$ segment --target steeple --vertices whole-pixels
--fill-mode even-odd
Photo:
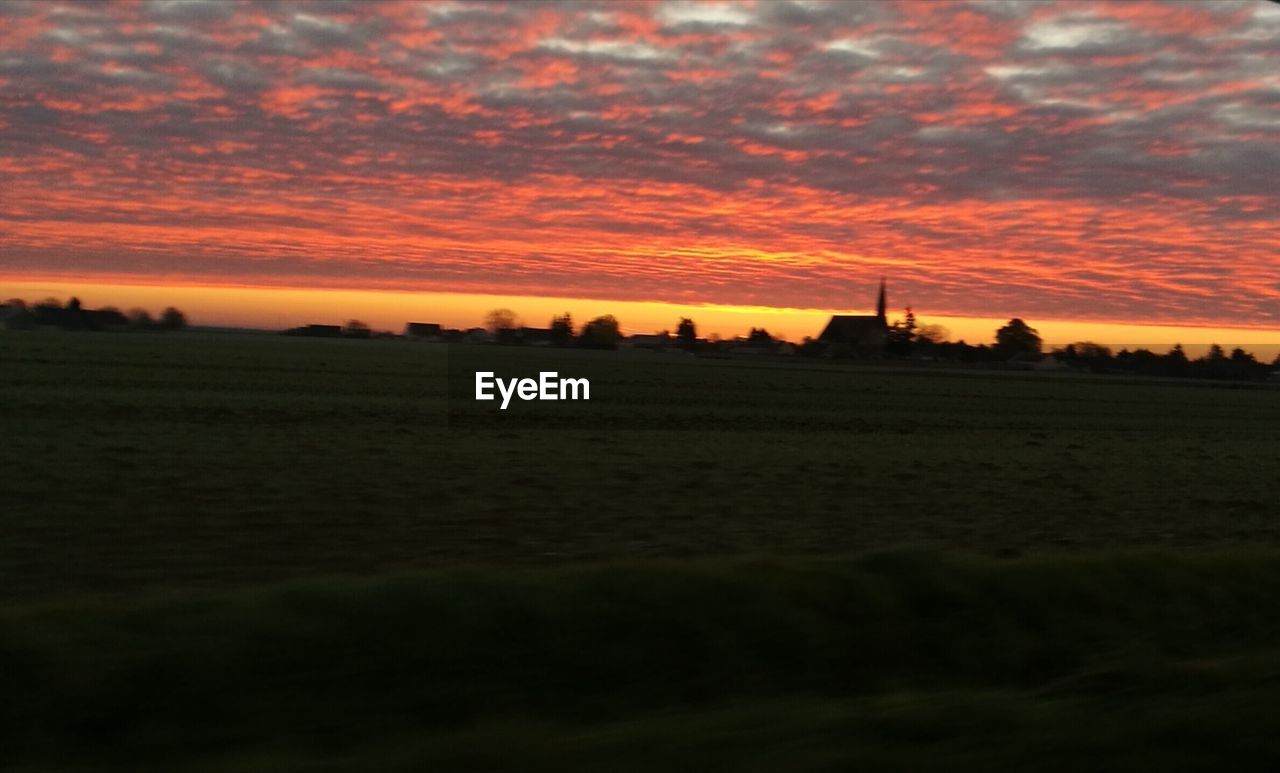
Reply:
[[[882,277],[880,285],[876,314],[877,318],[883,321],[887,319],[886,289],[886,285],[884,277]]]

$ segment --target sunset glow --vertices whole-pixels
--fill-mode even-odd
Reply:
[[[312,323],[337,324],[356,318],[380,330],[400,332],[407,321],[430,321],[462,329],[483,325],[484,312],[498,307],[513,310],[522,324],[544,328],[554,315],[569,312],[578,324],[607,313],[618,317],[625,334],[673,331],[681,317],[690,316],[697,322],[699,334],[729,338],[746,334],[751,327],[764,327],[773,335],[795,342],[817,336],[831,312],[871,312],[870,307],[826,310],[744,306],[696,305],[558,297],[420,292],[246,287],[16,282],[0,281],[0,295],[36,299],[78,297],[88,304],[146,308],[153,312],[175,304],[187,311],[198,325],[278,329]],[[1065,320],[1036,320],[1035,326],[1050,346],[1086,340],[1163,351],[1180,342],[1192,357],[1203,353],[1213,342],[1228,348],[1239,346],[1267,360],[1280,354],[1280,339],[1272,331],[1253,329],[1143,325]],[[920,323],[944,326],[953,340],[962,339],[974,344],[992,342],[995,330],[1007,319],[922,314]]]
[[[500,4],[143,2],[112,4],[17,3],[0,6],[0,289],[8,295],[80,294],[101,305],[184,304],[197,323],[278,326],[358,317],[396,331],[411,319],[475,326],[487,308],[508,306],[539,327],[554,313],[615,313],[631,332],[653,332],[695,314],[703,330],[731,336],[759,324],[795,340],[816,333],[832,310],[866,310],[879,276],[888,276],[893,311],[905,307],[971,341],[988,341],[996,322],[1022,315],[1051,342],[1198,343],[1280,344],[1280,109],[1280,5],[1228,0],[1210,3],[528,3]]]

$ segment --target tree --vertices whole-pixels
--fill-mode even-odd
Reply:
[[[167,330],[179,330],[184,329],[187,325],[187,320],[185,314],[177,308],[171,306],[166,308],[161,315],[160,322],[160,326]]]
[[[748,335],[747,340],[754,343],[769,343],[773,341],[773,339],[766,329],[752,327]]]
[[[1211,345],[1206,355],[1190,363],[1190,376],[1204,378],[1228,378],[1230,374],[1229,362],[1223,348],[1216,343]]]
[[[1250,353],[1238,347],[1232,350],[1229,359],[1229,378],[1244,380],[1265,380],[1268,375],[1269,368],[1264,364],[1260,362]]]
[[[923,342],[935,345],[944,343],[950,337],[950,330],[944,326],[936,324],[922,324],[917,327],[915,331],[915,342]]]
[[[370,337],[371,333],[370,327],[362,321],[357,319],[351,319],[343,326],[342,335],[355,338],[366,338]]]
[[[579,338],[579,345],[587,348],[604,349],[612,349],[616,347],[621,337],[618,321],[611,315],[606,315],[596,318],[587,323],[583,328]]]
[[[1230,359],[1233,364],[1249,366],[1257,364],[1257,360],[1251,353],[1247,352],[1241,348],[1238,347],[1233,349],[1230,355]]]
[[[127,315],[131,326],[138,329],[148,329],[154,326],[154,321],[149,312],[141,308],[133,308]]]
[[[6,301],[2,304],[9,307],[15,311],[24,311],[28,308],[26,302],[20,298],[12,298]]]
[[[1181,344],[1175,344],[1173,348],[1161,359],[1164,366],[1164,374],[1172,376],[1178,376],[1185,375],[1189,367],[1189,360]]]
[[[500,308],[489,311],[485,317],[485,327],[490,333],[495,334],[500,330],[514,329],[517,325],[517,318],[514,312],[505,308]]]
[[[1088,341],[1077,342],[1068,346],[1068,350],[1072,351],[1076,357],[1083,359],[1108,359],[1113,355],[1109,347]]]
[[[917,325],[915,316],[910,306],[905,309],[905,315],[903,320],[894,322],[890,327],[886,344],[886,351],[890,354],[900,356],[907,356],[910,352],[911,347],[915,337]]]
[[[1037,331],[1019,318],[1015,318],[996,331],[996,350],[1002,357],[1009,357],[1022,353],[1040,353],[1043,341]]]
[[[682,318],[677,327],[676,335],[680,347],[691,351],[695,346],[697,337],[695,324],[691,318]]]
[[[1094,372],[1102,373],[1107,371],[1112,363],[1112,352],[1108,347],[1089,341],[1083,341],[1070,344],[1060,353],[1065,359],[1079,365],[1087,367]],[[1128,355],[1127,351],[1121,354]]]
[[[573,337],[573,324],[570,314],[567,312],[562,315],[553,317],[550,324],[550,336],[552,344],[558,346],[563,346],[569,343]]]
[[[911,337],[913,337],[917,328],[917,322],[912,308],[909,305],[905,310],[905,314],[904,319],[901,324],[903,330],[907,331]]]
[[[1147,375],[1168,375],[1169,370],[1164,361],[1163,357],[1145,348],[1138,348],[1131,352],[1123,348],[1116,356],[1114,360],[1114,366],[1122,370]]]

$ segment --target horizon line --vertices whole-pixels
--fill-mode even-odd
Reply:
[[[178,279],[111,278],[75,279],[49,275],[34,279],[0,275],[0,293],[4,296],[77,296],[90,306],[143,307],[179,306],[195,327],[277,331],[307,324],[340,324],[358,318],[376,329],[398,331],[412,321],[425,321],[459,329],[481,327],[485,312],[498,307],[512,307],[525,326],[541,326],[539,319],[569,312],[579,322],[609,313],[617,317],[624,334],[651,334],[674,329],[680,316],[693,318],[701,335],[715,334],[722,339],[734,338],[757,326],[791,342],[817,337],[828,315],[873,313],[869,310],[838,310],[700,302],[638,301],[623,299],[536,296],[507,292],[439,291],[404,288],[300,287],[289,285]],[[1280,329],[1198,323],[1136,323],[1038,316],[1021,312],[1000,317],[934,314],[913,309],[920,324],[942,325],[948,339],[976,344],[992,342],[997,328],[1011,319],[1022,319],[1038,330],[1047,347],[1089,342],[1111,347],[1205,347],[1213,345],[1251,349],[1268,358],[1280,352]],[[889,319],[902,319],[902,311]]]

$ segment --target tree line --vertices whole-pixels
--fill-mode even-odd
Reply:
[[[30,303],[20,298],[12,298],[0,305],[3,313],[0,317],[10,329],[47,326],[69,328],[163,330],[179,330],[188,326],[186,314],[174,306],[167,307],[157,316],[153,316],[147,309],[135,308],[125,312],[114,306],[106,306],[95,309],[85,308],[79,298],[73,296],[64,303],[53,297]]]
[[[1196,359],[1189,358],[1181,344],[1176,344],[1164,355],[1145,348],[1113,350],[1107,346],[1083,340],[1048,352],[1062,364],[1073,369],[1102,374],[1106,373],[1174,377],[1254,381],[1265,381],[1280,368],[1280,354],[1271,362],[1260,361],[1251,353],[1236,347],[1229,353],[1218,344],[1212,344],[1206,354]],[[1014,318],[995,332],[995,345],[970,345],[962,341],[951,343],[926,326],[919,326],[912,311],[908,308],[903,320],[891,325],[886,346],[886,355],[898,357],[919,356],[964,362],[1002,362],[1022,354],[1041,354],[1044,348],[1043,340],[1037,331],[1021,319]]]
[[[1163,354],[1144,348],[1114,352],[1107,346],[1085,341],[1048,351],[1060,365],[1079,371],[1154,376],[1263,381],[1280,368],[1280,355],[1270,364],[1239,348],[1228,352],[1215,343],[1201,358],[1191,359],[1180,344]],[[902,319],[888,326],[882,355],[889,359],[920,359],[966,363],[1000,364],[1019,359],[1033,363],[1046,353],[1042,335],[1024,320],[1016,317],[996,330],[991,344],[949,340],[950,333],[944,326],[920,323],[909,306]],[[556,346],[577,346],[585,348],[612,349],[623,339],[618,320],[612,315],[598,316],[576,329],[569,312],[551,318],[547,342]],[[673,334],[665,330],[651,337],[659,343],[692,352],[714,350],[718,341],[699,339],[695,321],[681,317]],[[501,343],[506,333],[521,329],[516,314],[508,309],[496,309],[486,314],[485,327]],[[822,356],[829,351],[826,342],[806,337],[794,350],[800,356]],[[755,344],[781,343],[765,329],[752,327],[744,341]]]
[[[553,317],[549,324],[548,333],[548,343],[557,346],[573,346],[596,349],[614,349],[623,338],[618,320],[612,315],[599,316],[589,321],[576,331],[571,315],[567,312]],[[510,309],[495,309],[486,314],[485,327],[500,342],[519,328],[518,318]]]

